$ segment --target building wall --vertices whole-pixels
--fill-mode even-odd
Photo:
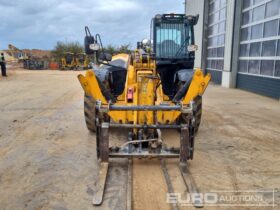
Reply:
[[[236,87],[242,89],[257,93],[275,98],[280,99],[280,93],[279,89],[280,85],[280,0],[204,0],[204,5],[202,0],[186,0],[186,12],[193,14],[198,11],[202,18],[201,12],[204,11],[204,17],[201,21],[196,30],[197,42],[203,50],[197,53],[196,61],[196,65],[200,65],[204,69],[212,74],[212,81],[225,87],[234,88]]]
[[[244,1],[242,6],[240,42],[237,83],[237,87],[243,89],[264,95],[280,99],[280,24],[280,0],[247,0],[249,1]]]
[[[195,67],[200,68],[202,68],[202,62],[203,38],[203,29],[204,11],[204,0],[186,0],[186,14],[189,15],[195,15],[199,14],[199,20],[197,25],[196,25],[194,30],[195,34],[195,41],[198,46],[198,51],[196,52]]]
[[[206,55],[206,68],[208,72],[216,76],[212,76],[212,80],[214,83],[221,84],[222,82],[222,72],[224,71],[225,55],[225,51],[226,47],[225,46],[227,27],[227,0],[212,0],[207,3],[208,10],[207,17],[207,25],[206,23],[207,31],[206,35],[207,39],[206,46],[207,46]]]
[[[280,55],[280,31],[279,27],[280,13],[280,0],[262,1],[256,1],[254,2],[250,3],[250,1],[244,1],[243,5],[242,14],[241,36],[240,43],[239,68],[239,73],[244,73],[261,76],[280,77],[280,72],[276,67],[280,65],[279,57]]]

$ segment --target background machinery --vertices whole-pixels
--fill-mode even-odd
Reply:
[[[9,55],[10,55],[16,59],[20,62],[24,61],[24,60],[28,59],[28,56],[26,52],[23,51],[25,50],[21,50],[14,46],[15,45],[9,44],[8,47],[8,51]]]
[[[88,56],[84,53],[77,53],[77,54],[70,52],[66,52],[61,60],[61,70],[84,70],[88,69],[89,64],[89,60]]]
[[[79,70],[84,70],[88,69],[89,64],[89,60],[87,55],[84,53],[78,53],[75,57],[76,69]]]
[[[24,69],[33,70],[47,70],[49,67],[49,61],[46,59],[44,59],[32,56],[29,56],[29,57],[23,60],[23,67]]]
[[[63,58],[61,58],[61,70],[72,70],[74,69],[76,65],[75,62],[76,64],[74,54],[75,53],[67,52],[65,53]]]
[[[86,72],[85,76],[79,74],[78,78],[85,92],[84,101],[85,118],[88,129],[96,133],[97,156],[100,161],[100,173],[98,190],[93,199],[93,204],[101,205],[109,162],[109,158],[179,158],[182,171],[187,171],[187,160],[193,159],[195,134],[198,130],[201,118],[202,106],[202,96],[210,80],[210,75],[204,75],[201,69],[194,70],[195,51],[197,47],[194,43],[194,27],[198,20],[198,16],[186,16],[182,14],[165,14],[155,16],[152,20],[151,34],[153,42],[145,41],[131,54],[120,54],[113,57],[103,51],[102,43],[99,35],[93,36],[86,26],[85,49],[87,54],[94,55],[99,66]],[[115,127],[128,129],[128,139],[121,147],[110,147],[109,138],[109,129]],[[161,134],[161,129],[178,129],[181,137],[178,141],[179,148],[168,148]]]

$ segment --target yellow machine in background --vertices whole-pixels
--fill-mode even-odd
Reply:
[[[110,158],[179,158],[182,171],[186,171],[187,161],[193,159],[195,138],[201,121],[202,105],[202,96],[206,89],[211,78],[210,74],[204,75],[202,70],[194,68],[195,51],[197,47],[194,43],[194,27],[199,17],[177,14],[156,15],[152,22],[153,46],[149,40],[144,40],[138,44],[138,49],[129,54],[120,54],[113,57],[105,52],[98,34],[94,37],[86,26],[85,48],[86,54],[95,56],[97,66],[87,71],[85,75],[77,75],[85,93],[84,100],[84,108],[86,124],[89,130],[96,133],[96,141],[97,157],[101,161],[100,170],[102,175],[100,179],[100,185],[93,201],[93,205],[101,205],[106,177]],[[109,141],[109,128],[117,128],[128,129],[128,139],[121,147],[111,147]],[[161,129],[175,129],[180,131],[180,139],[178,139],[179,148],[169,148],[164,142],[164,138],[161,134]]]
[[[24,52],[24,50],[21,50],[14,46],[15,45],[9,44],[8,47],[8,51],[9,55],[16,59],[20,62],[24,61],[24,60],[28,59],[28,57],[27,53]]]
[[[89,60],[88,56],[84,53],[80,53],[76,54],[69,52],[67,52],[61,60],[61,70],[84,70],[88,69],[89,64]]]
[[[68,52],[67,52],[61,60],[61,68],[59,69],[64,70],[71,70],[75,69],[76,65],[76,63],[74,53]]]
[[[78,53],[75,57],[75,64],[76,64],[75,68],[78,70],[84,70],[88,69],[89,64],[89,60],[88,56],[84,53]]]

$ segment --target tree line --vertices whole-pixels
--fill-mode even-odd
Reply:
[[[58,41],[52,51],[52,56],[56,59],[58,60],[64,57],[65,53],[69,52],[72,53],[76,54],[80,53],[84,53],[84,46],[82,45],[78,42],[64,42]],[[103,48],[105,52],[115,55],[121,53],[131,53],[131,45],[129,44],[125,44],[118,46],[113,45],[109,44]]]

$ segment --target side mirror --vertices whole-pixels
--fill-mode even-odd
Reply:
[[[198,45],[189,45],[187,48],[189,52],[194,52],[198,50]]]
[[[190,24],[194,26],[198,23],[199,18],[199,14],[195,15],[197,16],[193,16],[191,15],[187,16],[186,22],[184,23],[189,24]]]
[[[99,60],[104,61],[111,61],[112,59],[112,55],[108,53],[105,53],[101,52],[98,57]]]
[[[89,45],[90,50],[95,51],[99,51],[100,49],[100,45],[98,43],[94,43]]]

